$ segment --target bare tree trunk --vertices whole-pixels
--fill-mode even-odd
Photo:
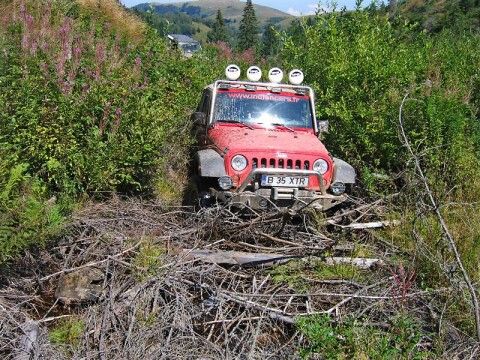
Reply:
[[[449,230],[449,229],[440,211],[440,209],[434,197],[429,185],[428,180],[420,164],[420,162],[417,156],[413,150],[407,136],[404,128],[402,114],[404,105],[410,94],[407,92],[404,97],[400,106],[399,113],[399,125],[403,144],[407,149],[413,159],[415,164],[415,168],[419,175],[420,179],[424,186],[428,196],[429,201],[433,208],[436,216],[441,226],[442,231],[454,255],[457,264],[461,271],[464,280],[468,288],[471,298],[475,317],[477,336],[477,340],[480,341],[480,308],[478,298],[476,292],[469,275],[464,266],[455,241]]]

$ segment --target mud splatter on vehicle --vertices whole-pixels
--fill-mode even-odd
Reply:
[[[193,177],[200,205],[215,201],[259,210],[274,207],[287,207],[298,208],[310,206],[320,210],[326,210],[344,201],[347,189],[355,183],[356,172],[348,163],[332,156],[319,138],[320,134],[328,130],[328,121],[317,121],[315,114],[314,93],[310,87],[302,85],[304,75],[299,69],[289,72],[289,84],[282,83],[283,73],[282,69],[274,68],[269,71],[269,82],[261,82],[262,71],[254,65],[247,70],[248,81],[240,81],[240,67],[231,64],[226,70],[227,80],[218,80],[206,87],[197,110],[192,116],[194,131],[198,147],[194,159]]]

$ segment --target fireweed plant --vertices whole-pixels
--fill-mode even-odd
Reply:
[[[2,195],[0,226],[0,248],[3,259],[14,255],[28,243],[42,243],[52,232],[47,230],[45,237],[32,239],[26,234],[21,242],[14,239],[22,233],[29,234],[35,229],[25,231],[28,221],[22,218],[29,199],[34,199],[39,208],[30,215],[43,221],[46,228],[58,229],[62,212],[74,202],[86,195],[102,196],[112,192],[135,193],[152,193],[160,180],[184,169],[188,157],[184,152],[189,142],[188,129],[188,115],[196,102],[203,86],[224,70],[224,64],[219,64],[217,69],[208,58],[215,57],[215,51],[192,59],[184,59],[142,22],[127,12],[115,0],[102,2],[102,11],[88,1],[59,0],[43,1],[30,0],[22,1],[14,0],[1,4],[0,51],[0,185],[11,184],[9,192]],[[47,207],[45,203],[54,196],[55,200]],[[122,26],[123,20],[128,22],[129,26]],[[50,207],[56,215],[48,213]]]

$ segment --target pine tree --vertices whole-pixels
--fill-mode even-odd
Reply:
[[[217,13],[216,20],[213,26],[211,31],[208,34],[208,40],[211,42],[228,42],[228,37],[227,30],[222,14],[220,10],[218,10]]]
[[[246,4],[243,11],[243,16],[241,21],[239,30],[240,30],[239,36],[238,47],[238,51],[243,51],[249,49],[249,48],[256,49],[258,45],[258,22],[256,17],[254,8],[251,0],[247,0]]]
[[[280,46],[279,40],[276,34],[279,30],[278,26],[270,24],[265,27],[262,38],[262,56],[267,57],[272,56],[277,54]]]

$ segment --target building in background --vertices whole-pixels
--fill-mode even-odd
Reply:
[[[189,36],[181,34],[168,34],[167,37],[172,45],[174,47],[179,49],[186,57],[190,57],[196,52],[201,51],[201,46],[199,42]]]

